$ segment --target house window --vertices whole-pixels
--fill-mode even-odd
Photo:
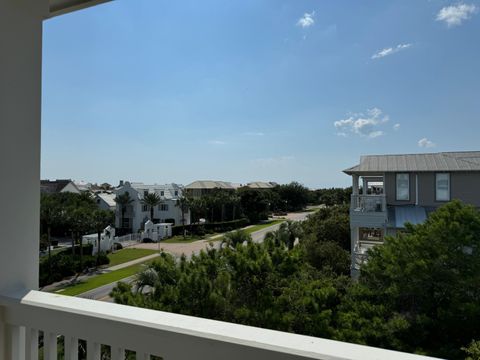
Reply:
[[[148,205],[142,205],[142,210],[143,212],[147,212],[148,210]]]
[[[160,196],[164,196],[164,191],[160,191]]]
[[[449,201],[450,199],[450,174],[448,173],[437,173],[436,175],[435,173],[436,195],[436,201]]]
[[[144,196],[147,196],[148,194],[148,190],[144,190]]]
[[[174,193],[175,196],[178,196],[178,192],[177,189]]]
[[[159,210],[162,211],[168,211],[168,204],[160,204],[158,207]]]
[[[409,199],[410,194],[409,181],[409,174],[407,173],[398,173],[400,174],[396,174],[396,200],[403,201],[408,201]]]

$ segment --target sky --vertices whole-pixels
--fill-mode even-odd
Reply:
[[[352,181],[342,170],[357,164],[361,155],[473,150],[480,150],[480,0],[461,2],[438,0],[359,1],[279,0],[116,0],[109,3],[47,20],[44,24],[43,47],[42,141],[42,178],[67,178],[117,185],[120,179],[148,183],[187,183],[209,179],[246,183],[252,181],[299,182],[311,188],[350,186]]]

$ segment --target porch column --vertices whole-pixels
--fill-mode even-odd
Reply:
[[[358,195],[359,193],[359,176],[355,174],[353,174],[352,177],[352,194],[354,195]]]
[[[0,210],[0,294],[19,289],[38,289],[39,241],[40,160],[41,82],[42,28],[42,21],[48,13],[48,0],[0,0],[0,7],[0,175],[1,179],[0,194],[1,203]]]

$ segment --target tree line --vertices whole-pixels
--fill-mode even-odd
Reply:
[[[188,260],[184,257],[178,260],[166,253],[139,275],[134,286],[121,283],[113,290],[112,295],[117,303],[149,308],[326,338],[415,353],[454,359],[468,358],[478,359],[480,343],[473,340],[480,338],[480,212],[472,207],[454,200],[431,214],[424,224],[407,226],[406,230],[395,237],[387,237],[383,245],[375,247],[369,254],[369,261],[362,266],[359,281],[352,281],[349,275],[349,240],[348,207],[334,206],[314,213],[303,223],[284,223],[279,230],[269,234],[262,244],[252,242],[248,234],[237,232],[227,235],[220,249],[211,248]]]
[[[40,250],[47,250],[47,259],[40,262],[40,280],[41,286],[59,279],[75,271],[82,272],[86,266],[93,264],[91,258],[87,259],[82,239],[84,234],[97,233],[97,245],[100,250],[101,234],[106,227],[114,224],[114,212],[99,209],[90,193],[86,192],[79,194],[65,192],[67,193],[41,194],[40,215]],[[71,242],[70,257],[65,251],[52,257],[51,251],[53,242],[52,237],[70,238]],[[94,263],[98,265],[105,262],[105,258],[99,250]],[[87,256],[92,255],[89,247]]]

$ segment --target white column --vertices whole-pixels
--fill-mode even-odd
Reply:
[[[353,174],[352,177],[352,191],[353,195],[358,195],[359,191],[359,176],[355,174]]]
[[[0,197],[2,204],[0,208],[0,293],[21,289],[36,289],[38,285],[39,214],[40,146],[42,29],[42,20],[48,13],[48,0],[0,0],[0,7],[0,172],[1,176]]]
[[[363,195],[367,195],[368,185],[368,179],[366,177],[362,177],[363,184],[362,187],[363,191]]]

